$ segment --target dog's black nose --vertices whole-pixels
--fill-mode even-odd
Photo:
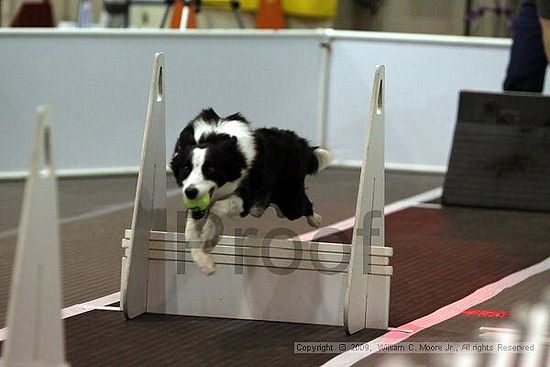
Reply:
[[[190,187],[186,189],[185,190],[185,195],[190,199],[194,199],[196,198],[198,194],[198,190],[194,187]]]

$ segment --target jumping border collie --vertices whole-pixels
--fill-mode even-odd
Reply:
[[[199,243],[191,251],[194,260],[204,274],[212,274],[215,270],[214,263],[208,254],[217,243],[219,236],[217,232],[214,215],[220,218],[252,215],[259,218],[269,205],[274,207],[279,217],[295,220],[304,216],[310,226],[319,227],[322,217],[313,211],[313,205],[306,194],[304,184],[305,176],[316,174],[330,164],[331,156],[328,151],[317,147],[311,147],[305,139],[301,138],[291,131],[272,128],[263,128],[252,130],[247,120],[239,113],[222,118],[210,107],[204,110],[183,129],[176,143],[170,165],[177,183],[182,189],[184,195],[191,199],[196,199],[208,193],[211,198],[210,207],[205,212],[188,215],[186,230],[186,239],[192,243]]]

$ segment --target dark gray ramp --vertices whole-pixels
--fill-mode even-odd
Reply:
[[[550,211],[550,97],[524,93],[485,93],[462,91],[460,97],[458,116],[447,176],[444,187],[443,203],[447,205]]]

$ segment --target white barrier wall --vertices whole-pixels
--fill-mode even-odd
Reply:
[[[324,137],[339,163],[352,164],[361,160],[373,71],[376,64],[387,64],[386,162],[389,167],[441,170],[446,166],[456,117],[458,90],[464,89],[500,90],[508,60],[509,40],[483,39],[457,37],[333,31],[286,31],[278,32],[238,31],[155,32],[147,31],[70,31],[0,30],[0,177],[20,176],[26,167],[34,111],[38,104],[48,103],[54,106],[53,117],[56,161],[61,174],[137,171],[145,116],[147,93],[154,51],[164,51],[166,55],[167,97],[167,142],[171,146],[182,126],[204,106],[214,106],[222,115],[241,111],[257,126],[273,126],[292,129],[317,144]],[[324,49],[320,45],[327,41],[331,43],[331,52],[326,124],[322,130],[319,125]]]
[[[33,115],[37,105],[47,103],[53,106],[53,115],[56,163],[61,173],[137,171],[141,146],[154,52],[165,51],[166,65],[167,114],[167,142],[171,147],[184,125],[204,107],[213,106],[218,113],[226,115],[241,111],[257,126],[273,126],[292,129],[313,141],[317,141],[317,117],[321,50],[318,33],[290,32],[276,36],[241,33],[237,35],[203,32],[189,36],[171,32],[160,33],[128,31],[111,32],[89,31],[78,32],[34,31],[1,31],[0,36],[0,173],[16,176],[27,167]]]
[[[372,83],[372,71],[377,64],[386,64],[386,164],[388,168],[444,171],[447,165],[457,113],[459,91],[465,89],[489,91],[501,91],[509,56],[510,40],[416,35],[401,35],[359,32],[335,32],[332,48],[332,63],[329,94],[328,130],[327,134],[329,146],[340,163],[358,165],[363,151],[362,141],[366,128],[363,123],[367,118],[369,109],[370,89],[363,87]],[[550,93],[550,76],[546,84],[546,93]]]

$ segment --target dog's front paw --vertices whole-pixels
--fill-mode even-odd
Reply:
[[[204,275],[209,276],[215,273],[216,271],[215,263],[213,262],[211,263],[199,268]]]
[[[320,227],[322,221],[322,217],[319,214],[315,213],[311,216],[307,216],[306,218],[307,222],[311,227],[318,228]]]
[[[212,275],[216,270],[215,264],[211,257],[202,249],[192,249],[191,252],[192,257],[195,262],[200,269],[203,274],[208,275]]]
[[[202,247],[205,252],[211,252],[213,248],[217,245],[219,241],[220,235],[216,227],[216,223],[209,217],[204,227],[200,236],[202,243]]]
[[[185,230],[185,237],[186,241],[197,241],[201,239],[201,235],[204,227],[207,223],[206,218],[197,220],[193,218],[189,215],[187,219],[187,222]]]
[[[219,242],[219,236],[216,236],[216,237],[210,240],[202,242],[202,248],[206,253],[210,253],[216,246]]]

